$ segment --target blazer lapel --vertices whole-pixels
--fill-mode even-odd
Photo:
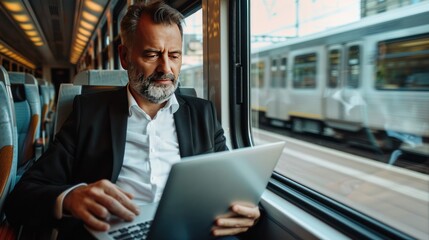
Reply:
[[[113,159],[113,167],[111,181],[115,183],[119,175],[123,162],[126,138],[126,134],[128,114],[128,109],[127,88],[126,87],[116,92],[112,96],[112,100],[109,107],[110,120],[111,128],[111,132]]]
[[[176,97],[179,103],[179,108],[174,114],[174,119],[178,140],[180,153],[181,157],[190,156],[194,154],[193,144],[192,139],[194,139],[191,124],[190,119],[190,111],[189,107],[186,103],[180,96],[181,95],[176,94]]]

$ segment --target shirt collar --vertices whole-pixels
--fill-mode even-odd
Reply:
[[[179,104],[175,95],[175,93],[168,99],[166,105],[161,109],[168,109],[172,115],[174,113],[179,109]],[[135,106],[143,111],[138,105],[135,99],[131,93],[129,87],[130,89],[129,83],[127,86],[128,110],[129,110],[129,117],[131,114],[131,109],[134,105]]]

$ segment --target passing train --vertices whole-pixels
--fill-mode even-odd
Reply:
[[[222,126],[228,147],[232,150],[278,142],[285,142],[280,158],[259,201],[262,216],[244,239],[429,239],[429,0],[297,0],[291,1],[245,0],[163,0],[186,17],[183,32],[183,62],[179,77],[181,95],[186,90],[212,102],[218,119]],[[22,176],[48,149],[64,140],[56,134],[72,109],[74,96],[123,87],[128,84],[128,73],[121,66],[118,49],[121,42],[120,23],[130,5],[136,2],[153,0],[0,0],[0,240],[55,239],[62,237],[57,227],[72,220],[70,216],[60,220],[49,219],[17,226],[11,222],[15,216],[5,216],[5,201]],[[207,188],[198,188],[190,173],[189,180],[176,194],[208,191],[215,196],[217,190],[229,185],[211,181]],[[252,171],[236,167],[230,172],[253,184]],[[167,226],[164,231],[193,232],[190,224],[184,227]],[[92,144],[86,148],[92,154],[111,145]],[[117,127],[111,129],[113,142],[120,138]],[[192,204],[189,204],[188,217],[183,223],[192,221]],[[258,162],[263,169],[267,164],[267,158],[261,157]],[[223,176],[225,169],[213,170],[216,176]],[[318,30],[310,34],[302,35],[310,28]],[[82,236],[89,236],[81,224]],[[111,98],[112,103],[119,103],[119,99]],[[96,128],[94,121],[87,124]],[[33,206],[29,198],[28,209]]]
[[[272,44],[267,47],[252,49],[251,54],[250,79],[251,91],[251,108],[258,117],[258,123],[289,129],[295,132],[316,134],[363,146],[394,150],[399,144],[404,143],[403,148],[420,146],[420,153],[428,155],[429,121],[429,39],[428,12],[420,9],[414,9],[399,15],[387,14],[366,18],[361,21],[296,39],[292,38],[280,43]],[[181,78],[184,85],[196,86],[202,75],[202,66],[186,66],[181,73]]]

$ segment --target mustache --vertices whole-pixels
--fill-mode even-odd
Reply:
[[[159,80],[160,79],[165,80],[169,80],[173,82],[176,80],[175,76],[171,73],[164,74],[162,73],[154,73],[150,75],[147,78],[148,81],[151,82],[155,80]]]

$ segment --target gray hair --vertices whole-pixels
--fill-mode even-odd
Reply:
[[[128,47],[132,46],[134,36],[139,22],[142,15],[146,15],[150,16],[155,23],[160,23],[168,25],[177,24],[182,38],[183,40],[183,30],[182,23],[184,19],[183,15],[177,10],[171,7],[162,1],[141,1],[143,2],[138,2],[133,5],[129,6],[126,14],[123,18],[121,22],[121,39],[123,44]]]

